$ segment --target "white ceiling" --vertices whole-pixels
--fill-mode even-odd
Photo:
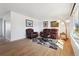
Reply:
[[[51,19],[55,17],[65,17],[69,16],[71,9],[73,5],[73,3],[0,3],[0,16],[2,16],[6,13],[4,12],[10,11],[11,11],[11,10],[25,15],[28,16],[39,19]]]

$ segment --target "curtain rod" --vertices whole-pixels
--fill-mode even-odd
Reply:
[[[74,10],[76,3],[74,3],[71,11],[70,16],[71,16]]]

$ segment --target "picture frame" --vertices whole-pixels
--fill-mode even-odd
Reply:
[[[51,21],[50,25],[52,26],[50,27],[59,27],[59,23],[56,21]]]
[[[26,19],[26,27],[33,27],[33,21],[31,20]]]
[[[43,21],[43,27],[48,27],[48,21]]]

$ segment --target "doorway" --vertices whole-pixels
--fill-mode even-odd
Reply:
[[[4,29],[3,31],[4,27],[4,23],[3,19],[0,19],[0,41],[4,40]]]
[[[10,21],[2,19],[0,19],[0,43],[5,42],[6,42],[10,41],[11,36],[11,32]]]

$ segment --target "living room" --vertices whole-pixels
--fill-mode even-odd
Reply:
[[[75,25],[72,23],[77,22],[78,24],[78,21],[79,23],[78,18],[79,20],[78,15],[79,17],[78,12],[78,4],[76,3],[39,3],[41,4],[37,3],[18,3],[20,4],[16,3],[0,3],[1,10],[0,13],[1,18],[4,24],[3,25],[2,29],[1,33],[2,31],[2,36],[4,36],[4,41],[6,41],[6,43],[0,43],[0,44],[5,47],[0,47],[0,49],[3,49],[0,51],[0,55],[28,55],[35,56],[33,55],[39,56],[46,55],[51,56],[49,55],[58,56],[66,56],[64,55],[70,56],[79,55],[78,50],[79,50],[78,48],[77,50],[78,46],[76,47],[75,41],[71,40],[73,39],[71,33],[72,35],[72,31],[75,29]],[[75,48],[71,45],[75,45],[76,49],[73,49]],[[38,51],[40,50],[42,49],[42,51]],[[69,47],[69,48],[66,47],[70,46]],[[79,28],[78,25],[77,27]],[[9,47],[11,48],[6,48]],[[45,52],[48,51],[47,53]],[[54,43],[51,43],[52,42]]]

